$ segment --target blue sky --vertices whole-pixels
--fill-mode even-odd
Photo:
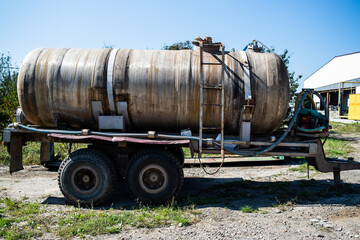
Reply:
[[[288,49],[292,56],[290,62],[290,70],[303,75],[305,79],[333,57],[337,55],[360,51],[360,1],[305,0],[297,1],[264,0],[252,1],[189,1],[185,0],[179,1],[138,1],[134,0],[120,1],[110,0],[92,1],[74,0],[50,1],[0,0],[0,14],[2,22],[0,29],[0,54],[9,52],[19,66],[28,52],[37,47],[65,47],[88,48],[102,48],[104,44],[110,44],[117,48],[154,49],[160,49],[164,45],[186,40],[192,40],[198,36],[212,36],[214,41],[223,41],[229,51],[232,47],[240,51],[249,42],[254,39],[258,39],[266,45],[275,47],[278,52]]]

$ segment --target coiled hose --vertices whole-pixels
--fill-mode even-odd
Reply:
[[[292,128],[296,120],[302,105],[302,104],[307,96],[311,93],[309,90],[306,90],[302,95],[298,105],[296,108],[294,115],[289,124],[288,127],[281,137],[271,145],[265,149],[260,151],[254,152],[256,151],[238,151],[228,148],[226,148],[224,147],[225,150],[235,154],[247,156],[251,156],[260,155],[270,151],[275,148],[278,144],[280,144],[290,131]],[[221,144],[217,143],[215,143],[219,146]]]
[[[313,129],[307,129],[297,126],[296,125],[296,130],[307,133],[313,133],[321,131],[324,129],[329,128],[328,119],[329,119],[329,115],[324,98],[318,92],[312,91],[312,93],[319,97],[320,100],[325,110],[325,120],[326,118],[325,126],[323,126]],[[312,98],[310,97],[312,105],[314,108],[315,109],[316,107],[314,102]],[[298,105],[303,105],[301,104],[303,103],[299,104],[299,103],[300,102],[296,101],[295,107],[298,107]],[[301,94],[303,94],[302,92]],[[307,96],[309,96],[308,94]]]

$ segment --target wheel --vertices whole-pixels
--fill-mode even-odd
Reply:
[[[182,187],[184,178],[182,166],[177,158],[168,151],[160,149],[147,149],[135,154],[128,163],[125,179],[126,185],[130,193],[136,198],[138,198],[142,201],[148,203],[163,203],[178,195]]]
[[[185,158],[184,153],[181,147],[170,147],[168,150],[175,156],[177,157],[182,167],[184,164],[184,160]]]
[[[80,149],[72,153],[64,159],[59,168],[58,181],[60,189],[68,202],[74,205],[95,206],[107,201],[113,193],[116,182],[116,173],[109,158],[97,150],[91,149]]]

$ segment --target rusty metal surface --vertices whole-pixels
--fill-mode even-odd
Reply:
[[[200,76],[199,52],[189,50],[173,51],[119,49],[115,58],[113,73],[113,94],[114,102],[124,101],[128,102],[128,114],[132,132],[138,130],[177,131],[188,128],[195,132],[199,129],[199,98]],[[67,123],[69,127],[80,128],[97,128],[97,120],[92,112],[91,101],[101,101],[104,115],[110,115],[110,109],[107,91],[107,65],[111,49],[35,49],[26,56],[20,70],[18,84],[18,93],[21,106],[27,119],[33,124],[49,127],[54,127],[57,123]],[[250,69],[251,87],[254,106],[252,125],[252,133],[268,133],[278,128],[286,112],[289,99],[289,89],[287,71],[281,59],[276,54],[247,52]],[[226,133],[238,134],[240,114],[245,99],[242,60],[239,52],[227,52],[225,56],[225,70],[224,83],[225,129]],[[204,70],[204,77],[207,83],[216,83],[221,77],[221,68],[213,65],[205,65]],[[214,126],[219,125],[221,110],[216,107],[204,114],[207,123]],[[210,53],[204,52],[204,62],[220,62],[216,59],[221,59],[221,53]],[[216,99],[220,102],[220,94],[213,96],[204,94],[204,98]]]
[[[154,144],[173,145],[182,145],[189,144],[191,140],[155,140],[138,138],[126,137],[109,137],[93,135],[78,136],[76,135],[55,134],[54,134],[49,134],[48,136],[50,137],[62,139],[77,140],[89,139],[93,139],[112,142],[128,142],[146,144]]]
[[[334,178],[340,178],[340,176],[335,176],[341,171],[345,171],[349,170],[360,169],[360,162],[339,159],[329,158],[325,157],[323,146],[320,139],[317,139],[317,146],[318,144],[316,157],[309,158],[307,159],[309,163],[309,164],[314,166],[316,170],[323,172],[334,172]],[[339,172],[336,175],[335,172]]]

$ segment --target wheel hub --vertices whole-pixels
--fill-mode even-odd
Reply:
[[[139,183],[142,189],[149,193],[156,194],[154,193],[159,193],[165,189],[167,187],[168,183],[168,177],[167,173],[163,167],[159,165],[155,164],[151,164],[143,168],[139,175]]]
[[[94,192],[97,188],[99,184],[99,177],[97,171],[91,166],[80,166],[74,170],[71,177],[73,187],[79,192],[84,194],[88,194]]]
[[[155,183],[159,181],[159,177],[158,173],[151,173],[148,179],[153,183]]]
[[[84,183],[86,183],[90,182],[90,177],[88,175],[84,175],[82,180],[83,180]]]

